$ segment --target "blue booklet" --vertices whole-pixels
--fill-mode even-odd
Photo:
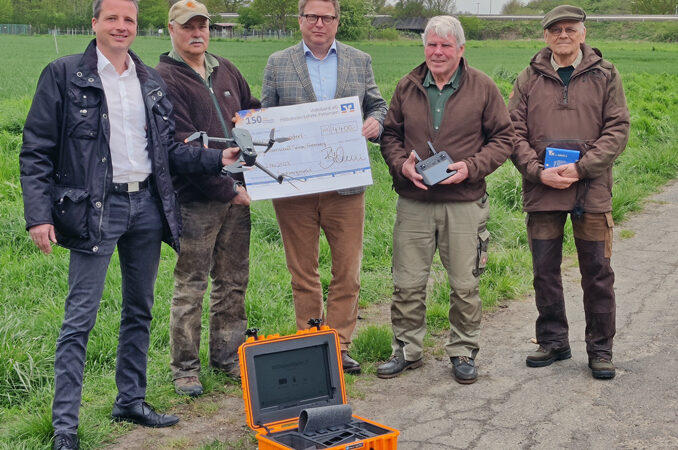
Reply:
[[[576,150],[572,150],[549,147],[547,147],[546,150],[544,162],[544,169],[548,168],[557,167],[566,164],[575,162],[579,160],[580,156],[580,152]]]

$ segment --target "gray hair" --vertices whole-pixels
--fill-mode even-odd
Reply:
[[[337,18],[340,16],[340,9],[339,0],[320,0],[322,1],[326,1],[331,3],[334,7]],[[304,10],[308,0],[299,0],[298,7],[299,12],[299,16],[302,16],[304,14]]]
[[[103,0],[93,0],[92,6],[93,12],[93,18],[94,18],[98,19],[101,11],[101,7]],[[136,8],[137,12],[139,11],[138,0],[127,0],[133,3]]]
[[[452,16],[446,15],[441,16],[436,16],[431,18],[428,22],[422,35],[424,45],[426,45],[426,39],[429,33],[432,32],[438,36],[443,38],[451,36],[455,38],[458,49],[465,44],[465,34],[462,25],[458,19]]]

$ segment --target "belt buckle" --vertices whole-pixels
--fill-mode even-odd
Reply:
[[[138,192],[140,189],[140,182],[131,182],[127,183],[127,192]]]

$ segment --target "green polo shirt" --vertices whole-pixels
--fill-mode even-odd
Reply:
[[[423,84],[426,89],[427,95],[430,105],[433,121],[434,128],[437,132],[442,121],[446,103],[455,91],[458,89],[460,82],[461,65],[460,65],[447,83],[443,86],[442,90],[438,89],[434,79],[430,70],[428,70],[425,78]]]
[[[215,67],[219,66],[218,60],[212,55],[206,52],[205,53],[205,73],[206,77],[204,81],[207,83]],[[169,51],[168,56],[179,62],[185,62],[181,56],[173,49]]]

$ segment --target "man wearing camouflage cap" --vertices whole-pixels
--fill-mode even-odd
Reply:
[[[575,6],[561,5],[548,12],[542,21],[547,46],[535,55],[528,66],[518,77],[509,98],[509,111],[517,134],[512,160],[523,176],[523,205],[527,215],[527,233],[533,260],[535,299],[539,314],[536,323],[537,350],[527,356],[526,363],[528,367],[543,367],[571,357],[561,275],[563,230],[569,212],[579,260],[586,324],[585,338],[589,364],[594,378],[607,379],[615,377],[615,368],[612,362],[612,345],[615,332],[615,313],[614,274],[610,265],[613,229],[611,207],[612,165],[627,144],[629,128],[629,115],[619,73],[611,63],[603,59],[600,51],[585,44],[585,11]],[[557,154],[564,154],[563,150],[577,150],[570,163],[545,167],[547,147]]]
[[[172,177],[180,204],[183,227],[181,246],[174,272],[174,293],[171,306],[170,329],[171,368],[176,392],[181,395],[198,396],[204,392],[199,377],[201,367],[199,354],[203,297],[212,278],[209,312],[209,363],[211,367],[225,372],[235,378],[239,377],[237,349],[244,341],[247,322],[245,307],[245,294],[248,282],[250,227],[249,197],[243,186],[242,174],[227,177],[208,175],[179,175]],[[166,83],[174,106],[176,126],[175,138],[180,141],[197,131],[205,131],[211,137],[232,137],[232,118],[238,110],[260,108],[260,102],[252,96],[248,83],[231,61],[207,52],[209,41],[209,14],[205,5],[194,0],[181,0],[173,5],[169,12],[169,28],[173,50],[161,56],[157,69]]]

